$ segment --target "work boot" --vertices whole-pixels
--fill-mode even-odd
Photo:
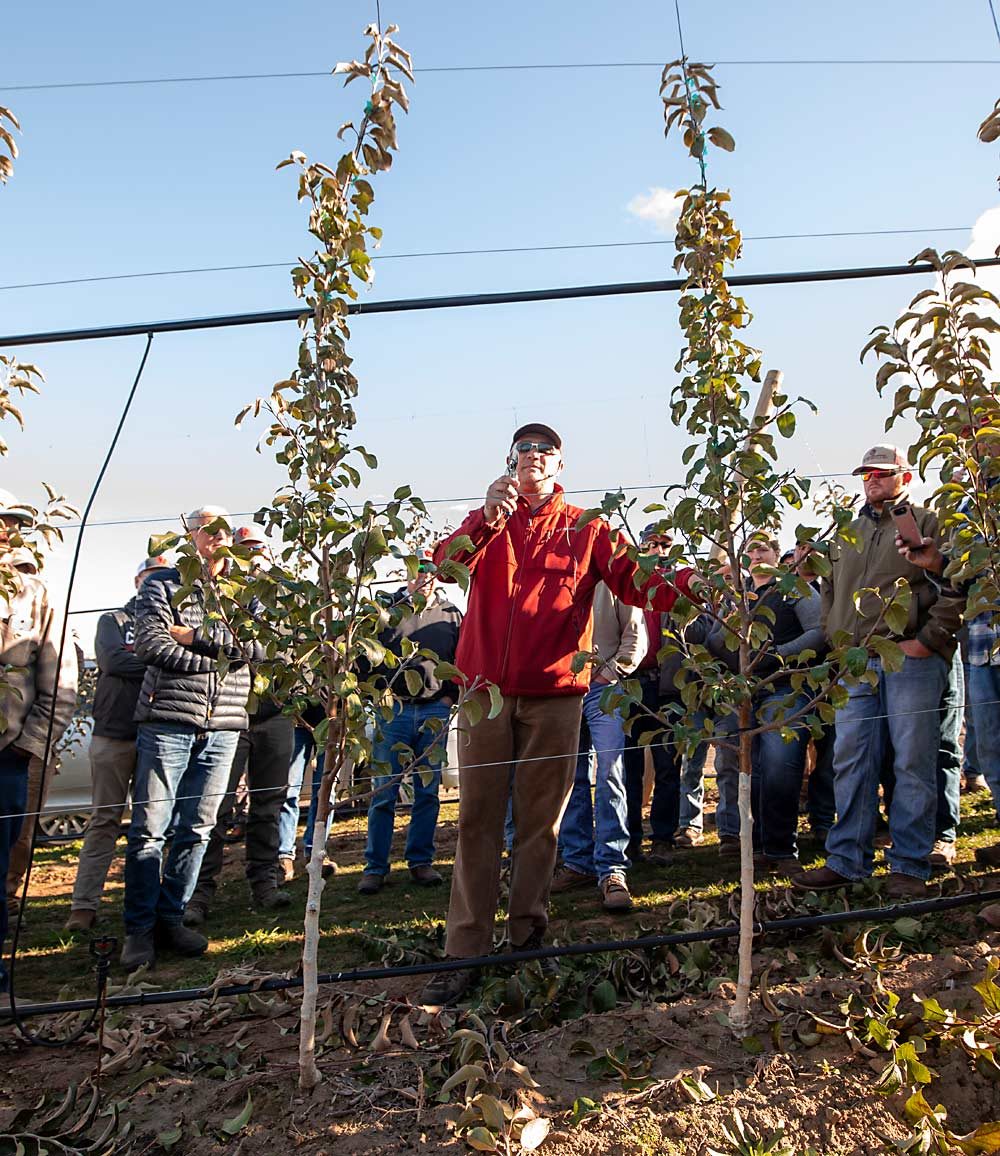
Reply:
[[[937,870],[946,869],[952,866],[956,860],[957,850],[955,841],[936,840],[928,860],[932,868]]]
[[[739,835],[719,834],[719,856],[726,858],[739,857],[741,852]]]
[[[156,939],[161,946],[183,956],[193,957],[203,955],[207,949],[208,941],[205,936],[182,923],[170,924],[160,921],[156,927]]]
[[[75,932],[86,931],[91,929],[96,919],[96,911],[88,909],[78,908],[73,908],[64,925],[64,930],[71,932]]]
[[[555,872],[550,888],[550,893],[557,894],[575,889],[594,886],[597,882],[596,875],[575,870],[564,864],[560,869]]]
[[[807,870],[791,877],[791,884],[794,889],[801,891],[813,891],[832,890],[851,886],[854,881],[846,877],[824,865],[824,866]]]
[[[797,857],[791,856],[772,856],[764,854],[754,854],[754,870],[762,874],[785,876],[797,875],[800,871],[801,865]]]
[[[443,878],[439,872],[430,864],[421,864],[409,868],[410,874],[412,880],[420,886],[427,887],[435,887],[440,886],[443,882]]]
[[[154,934],[152,930],[126,935],[120,958],[120,963],[130,974],[142,966],[152,967],[155,963],[155,951]]]
[[[381,874],[365,871],[362,876],[357,886],[358,892],[363,895],[373,895],[379,893],[385,884],[385,877]]]
[[[194,928],[202,926],[207,920],[209,912],[209,904],[205,899],[193,896],[185,908],[182,920],[184,926]]]
[[[602,880],[599,886],[602,897],[602,904],[605,910],[612,913],[622,913],[630,911],[633,907],[633,903],[624,874],[617,872],[612,872]]]
[[[626,849],[626,855],[633,864],[641,861],[645,858],[643,850],[641,838],[634,838],[629,840]]]
[[[990,867],[1000,867],[1000,843],[999,843],[975,849],[975,860],[977,864]]]
[[[509,950],[514,952],[539,950],[545,946],[543,942],[543,932],[536,929],[519,945],[510,944]],[[559,967],[557,959],[552,957],[538,959],[543,975],[548,977],[558,975]]]
[[[290,906],[292,899],[288,891],[279,889],[272,877],[251,887],[252,905],[255,910],[266,912],[286,909]]]
[[[418,1000],[420,1005],[441,1006],[455,1003],[471,987],[476,975],[475,969],[464,968],[434,974],[424,988]]]
[[[675,847],[684,849],[693,848],[701,845],[704,841],[704,835],[702,831],[693,827],[684,827],[677,832],[674,839],[674,843]]]
[[[647,856],[647,861],[652,864],[659,866],[669,866],[674,860],[673,846],[669,843],[663,840],[654,840],[651,843],[650,850]]]
[[[913,900],[927,898],[928,892],[926,883],[922,880],[915,877],[896,872],[891,872],[886,890],[887,896],[891,899],[901,901]]]

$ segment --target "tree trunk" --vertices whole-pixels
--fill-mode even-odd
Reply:
[[[299,1087],[305,1090],[314,1089],[322,1080],[315,1058],[315,1044],[318,996],[318,953],[320,934],[321,897],[325,884],[322,872],[326,846],[326,827],[337,770],[335,763],[335,751],[328,742],[316,813],[311,854],[307,867],[308,887],[304,921],[304,935],[302,959],[303,994],[300,1015],[299,1066]]]
[[[730,1017],[731,1023],[738,1033],[746,1033],[750,1026],[749,1002],[752,978],[753,929],[755,905],[751,795],[751,737],[747,732],[750,726],[751,709],[748,701],[739,710],[739,782],[738,799],[740,822],[740,844],[741,858],[740,889],[741,893],[738,977],[734,1007]]]

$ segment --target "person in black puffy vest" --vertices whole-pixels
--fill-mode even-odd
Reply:
[[[205,616],[205,578],[198,579],[186,603],[173,605],[182,584],[176,569],[152,577],[141,589],[136,609],[135,653],[147,666],[134,719],[139,723],[132,817],[126,854],[124,910],[126,937],[120,962],[129,970],[154,963],[157,945],[185,955],[201,955],[207,948],[207,938],[182,924],[185,905],[194,891],[205,850],[226,790],[239,736],[248,726],[247,702],[251,685],[250,663],[263,657],[259,644],[239,641],[222,621]],[[232,533],[224,510],[206,505],[186,516],[185,525],[211,579],[222,573],[227,563],[217,552],[232,545]],[[163,863],[164,839],[173,819],[174,832],[168,858]],[[228,661],[223,674],[218,660],[224,655]]]

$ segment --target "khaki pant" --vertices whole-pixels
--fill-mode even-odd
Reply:
[[[488,954],[492,949],[507,802],[512,793],[515,831],[508,905],[509,943],[518,947],[534,932],[544,932],[548,924],[547,905],[556,858],[559,825],[571,791],[579,744],[582,696],[518,697],[505,699],[501,713],[493,720],[487,719],[488,696],[481,695],[485,714],[476,726],[459,723],[460,797],[458,841],[447,924],[447,954],[456,958]]]
[[[43,760],[32,754],[28,766],[28,786],[27,803],[25,809],[26,815],[17,841],[11,849],[6,884],[6,894],[9,902],[19,900],[22,882],[30,860],[30,848],[33,830],[37,822],[37,813],[43,809],[55,771],[51,764],[45,778],[44,791],[45,797],[41,796]]]
[[[89,752],[91,766],[93,811],[88,824],[80,856],[72,898],[72,909],[97,910],[120,832],[121,820],[129,793],[136,764],[137,750],[135,741],[93,736],[90,743]]]

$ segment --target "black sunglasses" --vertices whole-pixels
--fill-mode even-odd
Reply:
[[[525,440],[517,442],[514,448],[520,454],[525,454],[536,450],[540,453],[547,454],[554,452],[556,447],[552,444],[547,442],[534,442]]]

